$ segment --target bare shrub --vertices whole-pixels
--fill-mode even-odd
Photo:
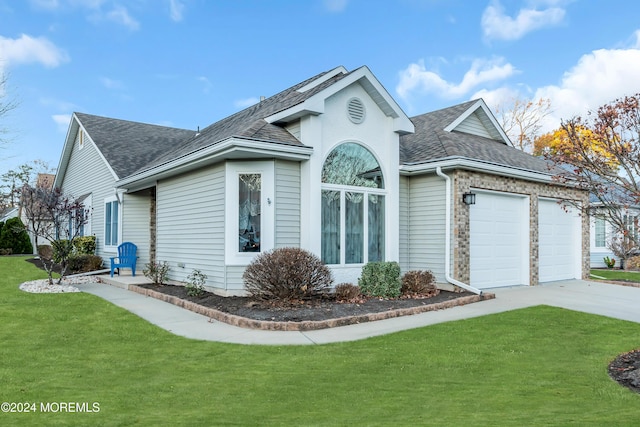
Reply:
[[[246,290],[252,297],[262,300],[287,301],[299,299],[306,299],[316,297],[326,292],[333,281],[331,271],[317,256],[308,251],[298,248],[287,247],[289,248],[280,248],[265,252],[257,256],[246,269],[243,275],[243,279]]]
[[[359,287],[353,284],[349,283],[342,283],[335,286],[334,292],[335,298],[338,302],[351,302],[356,301],[361,299],[361,292]]]
[[[625,261],[625,268],[629,270],[640,270],[640,256],[632,256]]]
[[[433,272],[426,270],[412,270],[414,271],[409,271],[403,275],[401,290],[402,295],[413,296],[419,295],[420,296],[435,296],[440,292],[436,285],[436,280]]]

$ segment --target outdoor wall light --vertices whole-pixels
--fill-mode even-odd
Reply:
[[[476,201],[476,194],[471,192],[468,192],[463,194],[463,203],[465,203],[467,205],[474,205]]]

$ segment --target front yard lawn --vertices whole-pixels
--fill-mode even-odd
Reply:
[[[593,275],[609,280],[619,280],[635,282],[640,282],[640,272],[628,271],[616,269],[594,269],[589,272]]]
[[[361,341],[318,346],[247,346],[191,340],[175,336],[97,297],[87,294],[28,294],[17,289],[21,282],[44,277],[43,273],[20,257],[0,257],[0,402],[99,403],[99,413],[0,413],[0,425],[189,425],[295,425],[404,425],[637,425],[640,408],[640,396],[618,385],[607,376],[607,364],[621,353],[640,347],[640,324],[543,306],[426,327]]]

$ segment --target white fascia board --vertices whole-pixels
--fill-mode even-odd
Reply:
[[[553,181],[552,175],[516,168],[465,158],[453,158],[411,165],[400,165],[400,174],[408,176],[435,172],[438,167],[442,169],[464,169],[511,177],[540,182],[549,183]]]
[[[265,118],[266,121],[270,123],[289,120],[300,117],[307,114],[318,115],[324,113],[324,102],[326,99],[350,85],[364,78],[368,84],[362,84],[363,87],[372,98],[379,104],[386,115],[394,118],[394,131],[401,134],[414,133],[414,124],[366,66],[363,66],[338,81],[325,89],[309,98],[303,102],[285,110]]]
[[[61,183],[62,178],[66,172],[74,142],[72,135],[75,135],[79,126],[79,120],[74,112],[70,121],[65,140],[62,152],[56,170],[56,174],[54,180],[53,188],[59,188]]]
[[[277,158],[300,161],[309,159],[313,151],[312,147],[304,147],[236,137],[232,137],[200,150],[195,151],[177,159],[163,164],[135,175],[125,178],[116,182],[116,188],[140,189],[157,180],[194,169],[226,159],[239,159],[244,158],[248,160],[255,158]]]
[[[303,93],[321,84],[339,74],[347,74],[348,72],[346,68],[342,66],[339,66],[326,73],[321,77],[298,89],[297,92]]]

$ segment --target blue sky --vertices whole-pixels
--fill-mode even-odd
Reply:
[[[549,98],[554,112],[545,120],[546,131],[558,126],[560,119],[587,112],[618,97],[640,92],[640,1],[617,0],[313,0],[0,0],[0,68],[9,82],[0,93],[19,102],[18,108],[0,119],[0,128],[8,128],[10,143],[0,147],[0,174],[37,158],[57,167],[72,111],[191,129],[205,126],[314,75],[341,65],[350,70],[366,64],[410,117],[482,96],[492,109],[514,97]]]

